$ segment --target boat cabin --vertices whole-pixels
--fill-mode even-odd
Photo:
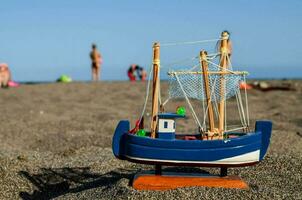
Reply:
[[[158,138],[165,139],[175,139],[175,131],[176,127],[175,120],[177,118],[184,118],[185,116],[186,115],[181,115],[174,113],[161,113],[159,114],[158,115],[158,129],[157,134],[158,132]]]

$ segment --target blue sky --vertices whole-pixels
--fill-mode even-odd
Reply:
[[[218,38],[221,31],[226,29],[230,31],[233,43],[233,65],[242,70],[250,70],[251,77],[268,78],[302,78],[302,61],[300,57],[302,53],[302,1],[297,0],[287,1],[244,0],[240,1],[195,1],[191,0],[173,1],[154,0],[150,1],[134,0],[123,1],[79,0],[54,0],[50,1],[30,0],[2,0],[0,8],[0,45],[0,62],[5,62],[10,65],[15,81],[51,81],[66,73],[76,80],[90,80],[90,61],[88,56],[92,42],[97,43],[104,58],[101,76],[103,80],[115,80],[126,79],[126,70],[131,63],[136,63],[149,68],[152,55],[152,43],[156,41],[167,42],[189,41]],[[205,48],[209,52],[213,52],[215,43],[203,45],[168,47],[162,47],[162,62],[167,63],[197,55],[200,48]]]

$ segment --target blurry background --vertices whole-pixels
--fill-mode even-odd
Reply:
[[[90,64],[89,53],[92,41],[96,43],[105,60],[101,70],[101,80],[127,80],[126,70],[131,63],[136,63],[148,69],[151,63],[152,51],[152,43],[156,41],[164,42],[176,42],[218,38],[221,32],[226,29],[230,31],[233,44],[233,66],[250,71],[252,78],[302,78],[301,64],[302,46],[302,26],[302,1],[295,0],[289,1],[263,1],[259,0],[251,1],[196,1],[192,0],[172,1],[162,1],[158,0],[148,1],[135,0],[123,1],[105,1],[93,0],[87,1],[73,0],[65,1],[57,0],[47,1],[29,0],[25,1],[15,0],[1,1],[0,12],[0,62],[8,63],[12,71],[14,81],[53,81],[63,74],[68,74],[75,80],[90,80]],[[173,62],[173,60],[191,57],[197,55],[200,49],[204,48],[210,52],[214,52],[215,43],[204,45],[196,45],[189,47],[162,47],[162,62]]]

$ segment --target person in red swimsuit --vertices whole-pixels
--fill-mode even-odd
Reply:
[[[136,69],[136,64],[132,64],[129,68],[127,73],[128,75],[128,77],[131,82],[136,81],[136,77],[135,73]]]

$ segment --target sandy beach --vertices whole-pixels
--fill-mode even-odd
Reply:
[[[146,83],[112,82],[59,84],[59,83],[22,85],[18,88],[0,89],[0,199],[146,199],[302,199],[302,80],[288,80],[282,82],[291,83],[297,91],[274,91],[264,92],[257,90],[251,90],[248,97],[249,103],[251,128],[257,119],[268,119],[273,121],[273,131],[269,150],[263,162],[251,167],[229,169],[229,174],[239,175],[249,184],[250,190],[246,190],[211,188],[184,188],[162,192],[136,191],[129,185],[129,181],[134,174],[151,168],[149,166],[130,163],[115,159],[111,150],[111,141],[115,127],[120,119],[129,119],[133,123],[139,116],[144,102]],[[165,167],[164,170],[192,172],[206,172],[218,174],[220,169],[210,168],[185,168]],[[179,131],[194,131],[194,121],[189,119],[179,122]],[[168,106],[167,110],[174,111],[176,106],[185,103],[175,101]],[[168,83],[162,83],[163,99],[167,98],[165,91]],[[283,81],[272,81],[272,83],[280,83]],[[149,105],[147,114],[151,109]]]

